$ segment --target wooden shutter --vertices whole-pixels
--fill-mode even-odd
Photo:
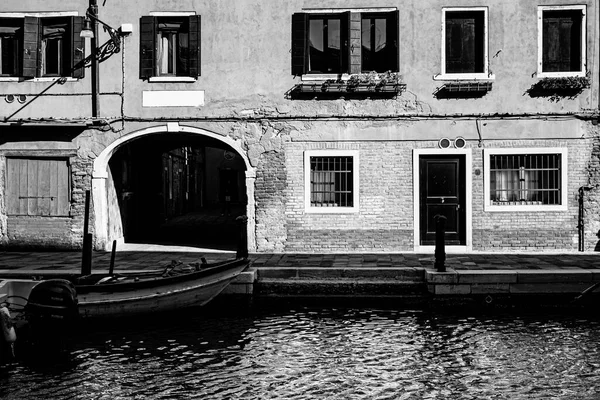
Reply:
[[[569,11],[545,11],[543,15],[543,39],[542,72],[551,72],[579,71],[582,69],[581,62],[581,12]]]
[[[189,61],[189,75],[194,78],[201,75],[201,15],[194,15],[189,17],[189,24],[188,22],[189,30]]]
[[[362,70],[362,45],[361,40],[362,36],[361,13],[351,13],[350,17],[349,38],[350,45],[349,50],[349,74],[359,74]]]
[[[142,16],[140,20],[140,79],[147,79],[155,75],[156,51],[156,18],[152,16]]]
[[[340,50],[341,54],[340,55],[341,60],[340,71],[342,73],[349,73],[350,69],[351,61],[350,47],[351,27],[351,13],[352,12],[348,11],[343,13],[340,17],[340,33],[341,37]]]
[[[83,78],[85,69],[83,65],[83,61],[85,57],[85,39],[80,36],[81,31],[83,27],[84,18],[79,16],[71,17],[71,66],[69,75],[75,78]]]
[[[483,12],[447,12],[445,29],[446,35],[446,73],[472,73],[483,72],[484,55],[483,52],[484,39]]]
[[[390,70],[394,72],[399,72],[399,10],[388,13],[387,22],[387,27],[386,38],[388,49],[389,49],[388,56],[390,58],[389,65]]]
[[[39,18],[26,16],[25,15],[24,22],[23,50],[22,71],[22,77],[31,78],[41,75],[40,66],[40,44],[39,46],[40,38],[40,23]]]
[[[67,160],[61,159],[31,159],[7,158],[7,180],[6,187],[7,215],[52,216],[65,216],[69,214],[70,201],[69,180],[69,169]]]
[[[296,13],[292,15],[292,66],[291,71],[293,75],[298,76],[305,74],[307,72],[308,64],[308,15],[305,13]]]

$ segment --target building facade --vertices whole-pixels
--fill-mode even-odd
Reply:
[[[85,192],[91,192],[90,226],[96,249],[108,249],[113,241],[142,240],[167,218],[230,202],[239,206],[247,217],[248,249],[252,252],[433,252],[438,215],[444,215],[447,251],[600,251],[600,182],[598,2],[591,0],[574,3],[554,0],[447,1],[300,1],[274,2],[247,0],[226,3],[210,0],[104,2],[95,9],[88,2],[69,0],[54,2],[5,0],[0,6],[0,243],[2,247],[81,248],[85,220]],[[95,21],[99,28],[93,40],[84,38]]]

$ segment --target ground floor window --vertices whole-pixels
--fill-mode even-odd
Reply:
[[[305,152],[305,172],[306,206],[307,211],[320,212],[339,212],[356,211],[358,207],[358,152],[337,151],[333,150],[316,150]]]
[[[68,216],[70,209],[70,171],[68,159],[34,158],[6,158],[6,209],[8,215],[19,216]]]
[[[566,171],[564,167],[566,158],[566,149],[536,149],[524,150],[502,149],[502,150],[488,150],[488,165],[487,178],[488,188],[486,192],[487,204],[492,208],[496,206],[513,208],[524,206],[529,209],[542,206],[538,210],[544,210],[546,206],[566,206],[565,196]]]

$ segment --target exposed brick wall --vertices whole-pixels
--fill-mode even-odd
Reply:
[[[473,175],[473,249],[478,250],[502,251],[555,250],[577,251],[578,245],[578,204],[577,200],[578,188],[583,185],[587,184],[588,175],[586,171],[592,148],[590,140],[584,139],[574,140],[554,140],[538,141],[524,140],[502,141],[491,141],[485,142],[485,148],[530,148],[559,147],[568,149],[568,180],[567,195],[568,207],[567,211],[545,212],[486,212],[483,208],[484,199],[483,186],[484,176],[483,172],[478,176]],[[479,169],[483,171],[483,148],[473,148],[473,169]]]
[[[80,248],[74,239],[72,229],[73,220],[71,218],[59,217],[9,217],[7,229],[8,233],[8,247],[13,248],[58,249],[71,249]]]
[[[286,216],[288,236],[285,251],[328,252],[353,251],[363,252],[372,251],[403,251],[412,250],[413,222],[412,177],[412,150],[414,143],[400,142],[314,142],[304,143],[292,142],[286,146],[288,178],[288,187],[286,199]],[[350,150],[359,150],[360,211],[356,213],[338,214],[316,213],[306,213],[304,202],[305,191],[304,164],[304,151],[321,149]]]
[[[257,170],[257,175],[255,183],[256,221],[256,239],[257,251],[262,252],[283,252],[287,236],[285,222],[285,211],[284,196],[286,189],[287,183],[285,164],[285,155],[283,152],[270,151],[262,153],[258,161]]]
[[[7,216],[3,213],[6,223],[0,243],[0,247],[7,248],[65,249],[80,249],[82,245],[83,225],[85,210],[85,191],[91,189],[91,172],[93,165],[93,160],[88,158],[70,157],[71,173],[71,204],[69,217],[27,216]],[[89,225],[91,230],[93,226],[93,214],[91,210]],[[5,158],[2,158],[2,169],[5,169]],[[50,151],[45,156],[52,156]]]

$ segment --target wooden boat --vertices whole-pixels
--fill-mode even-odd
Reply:
[[[92,275],[76,279],[74,283],[77,295],[79,314],[82,318],[99,317],[118,317],[178,310],[189,307],[205,305],[216,296],[249,265],[248,259],[236,259],[213,264],[198,264],[180,269],[174,264],[163,271],[151,271],[144,273],[119,274],[111,276]]]
[[[61,314],[66,312],[70,288],[74,288],[79,317],[84,319],[126,317],[159,312],[180,310],[185,308],[203,306],[215,297],[250,264],[245,257],[212,264],[198,263],[189,265],[173,262],[166,269],[140,272],[125,272],[113,274],[92,274],[84,276],[55,276],[50,279],[38,281],[30,281],[20,280],[21,289],[18,296],[27,303],[23,304],[26,312]]]

